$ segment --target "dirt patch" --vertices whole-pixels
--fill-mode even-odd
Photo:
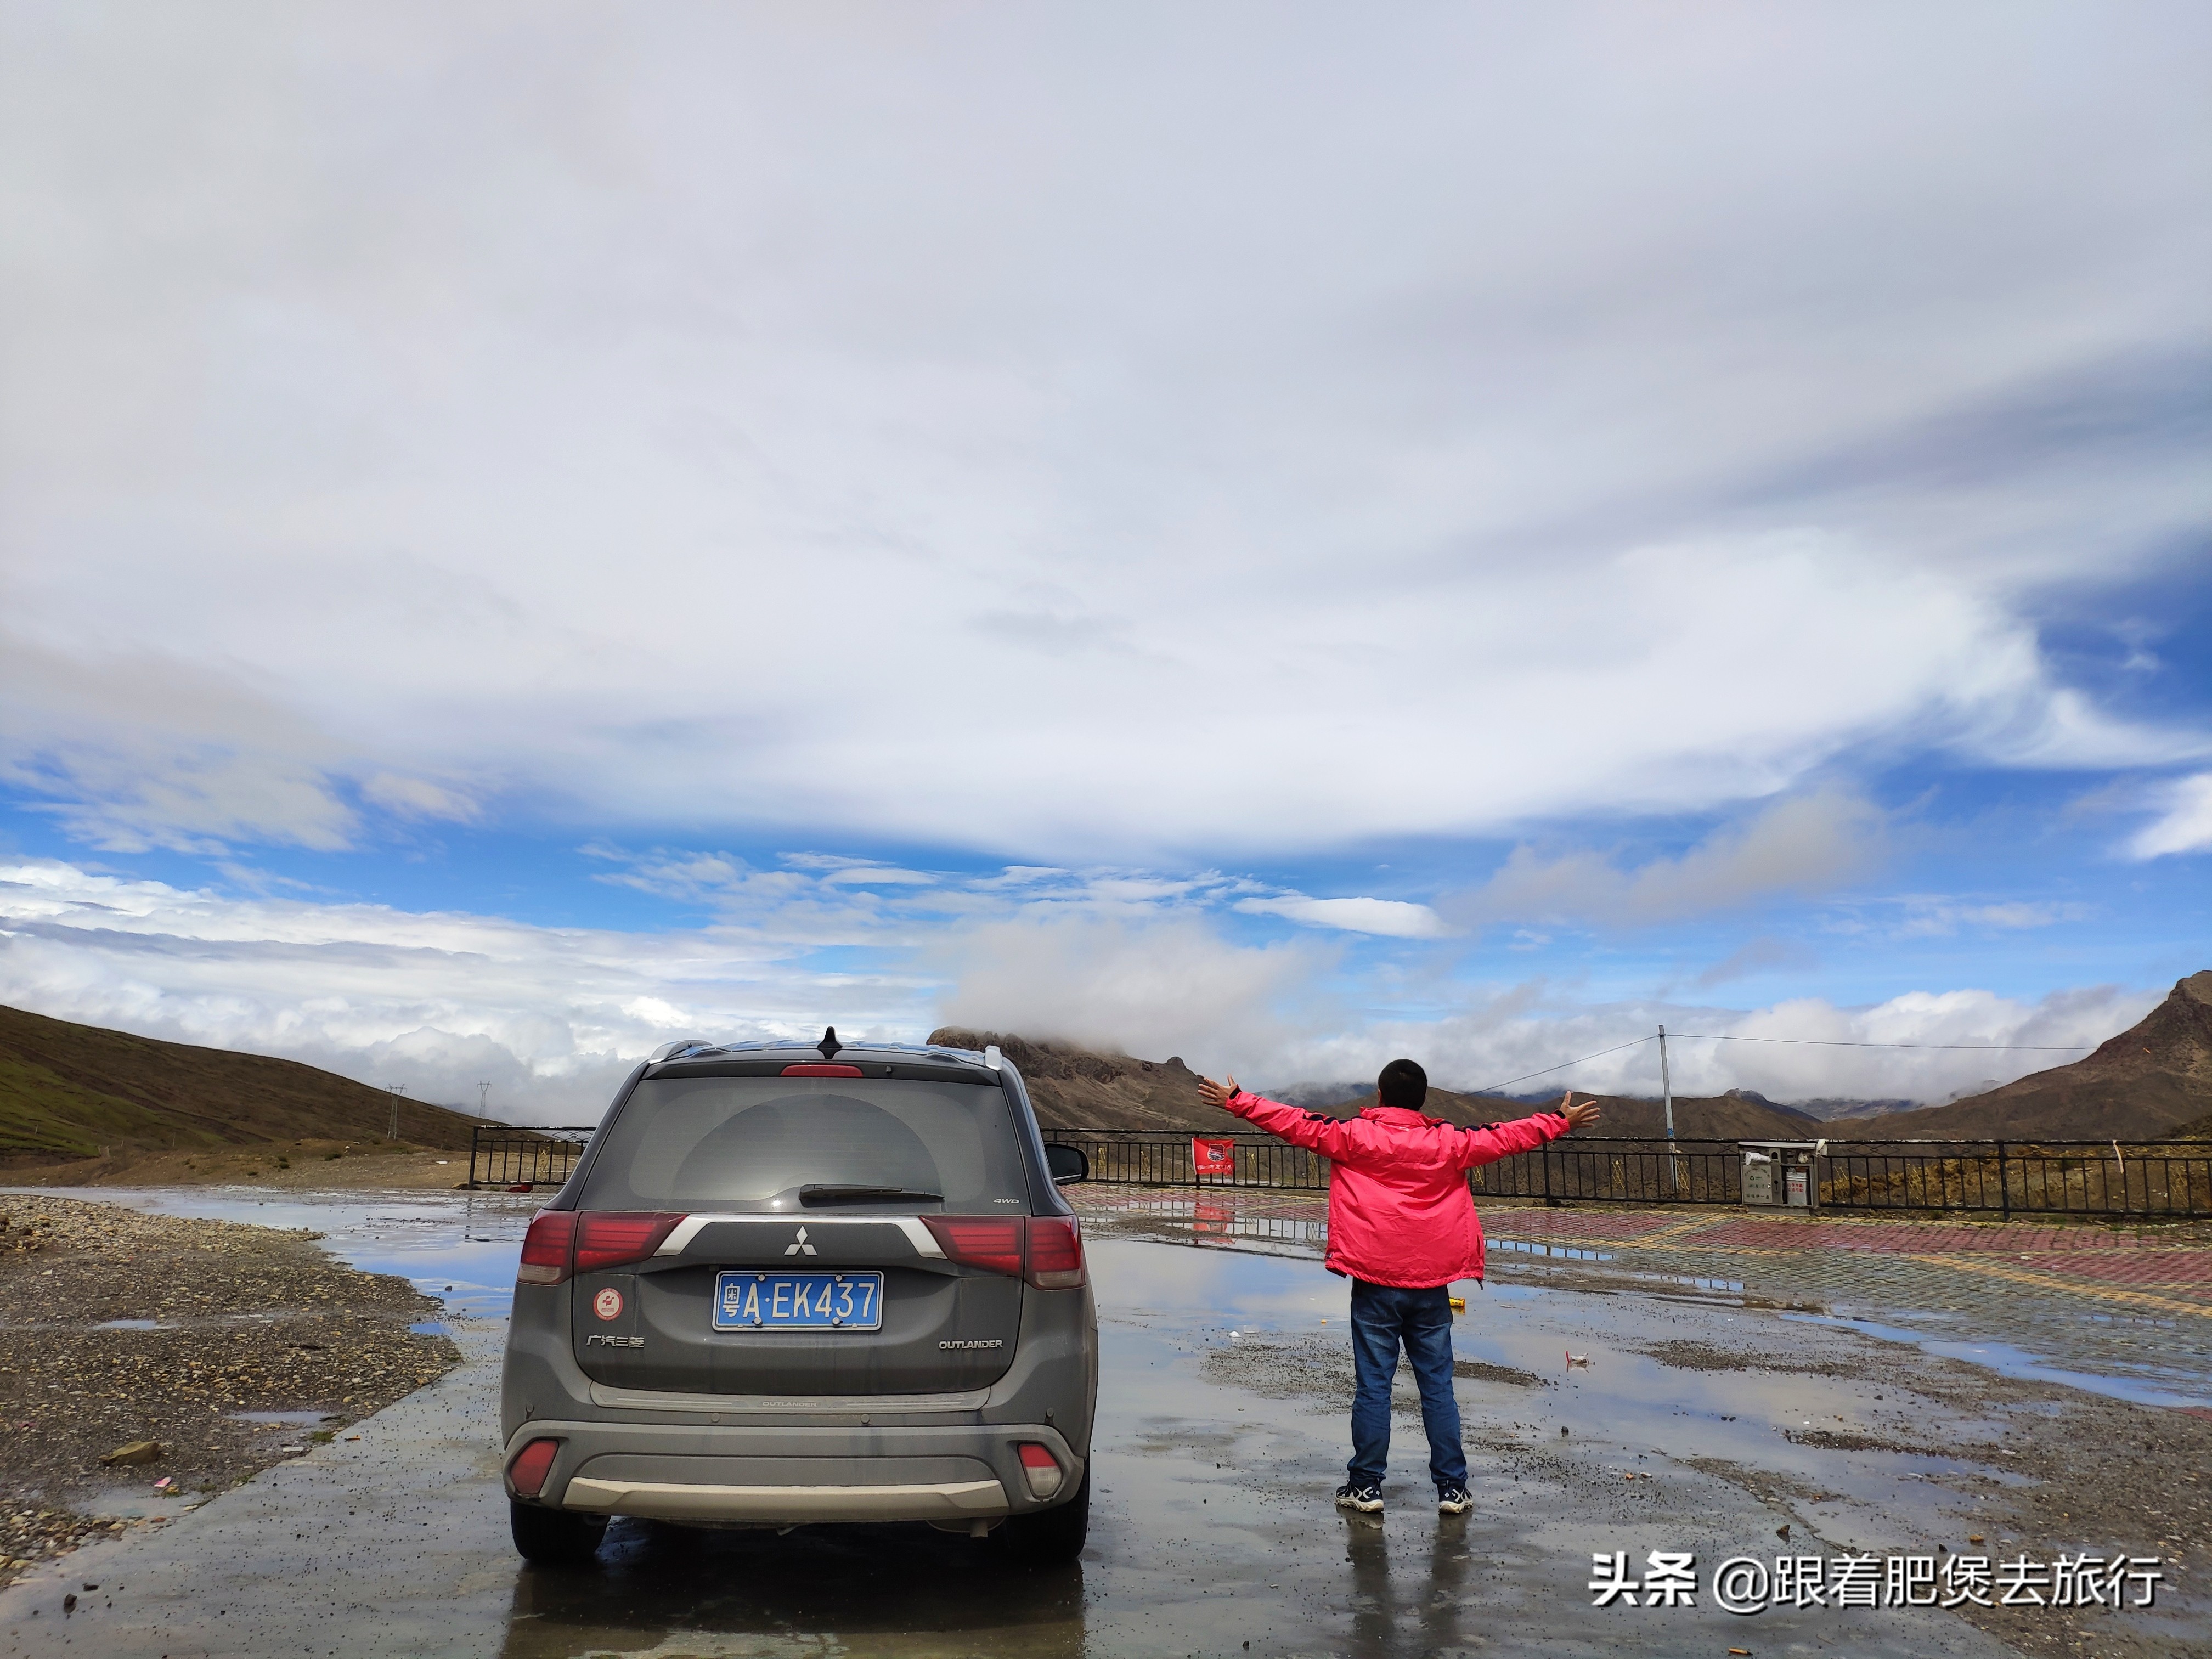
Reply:
[[[409,1328],[435,1317],[440,1306],[400,1279],[363,1273],[331,1261],[306,1233],[138,1213],[114,1206],[16,1194],[0,1200],[0,1490],[11,1512],[0,1528],[0,1583],[13,1577],[28,1561],[130,1525],[93,1524],[83,1512],[125,1494],[137,1507],[187,1504],[236,1483],[437,1378],[460,1358],[449,1340]],[[106,1455],[140,1440],[159,1444],[151,1462],[104,1467]],[[245,1413],[287,1413],[297,1420],[267,1425],[246,1419]],[[175,1497],[156,1498],[153,1485],[166,1477]]]
[[[1784,1437],[1790,1443],[1814,1448],[1840,1451],[1880,1451],[1945,1459],[1963,1455],[1987,1455],[1989,1448],[1971,1447],[1950,1450],[1861,1434],[1817,1430],[1810,1431],[1784,1430]]]
[[[1870,1354],[1869,1364],[1828,1358],[1778,1364],[1770,1355],[1723,1348],[1694,1340],[1679,1340],[1655,1343],[1641,1350],[1662,1365],[1674,1369],[1705,1371],[1751,1371],[1860,1379],[1871,1377],[1881,1359]]]
[[[451,1189],[466,1186],[471,1165],[467,1151],[436,1151],[385,1141],[304,1140],[143,1154],[126,1153],[87,1160],[7,1168],[7,1184],[49,1188],[246,1185],[282,1190]]]
[[[1452,1375],[1456,1378],[1497,1382],[1522,1387],[1553,1387],[1553,1382],[1534,1373],[1516,1368],[1471,1360],[1455,1360]]]
[[[1897,1345],[1870,1344],[1863,1358],[1825,1357],[1777,1364],[1769,1352],[1670,1340],[1644,1349],[1663,1364],[1683,1370],[1804,1374],[1860,1380],[1888,1396],[1900,1433],[1893,1437],[1844,1431],[1784,1430],[1788,1442],[1840,1455],[1881,1453],[1923,1457],[1968,1466],[1933,1478],[1963,1500],[1956,1535],[1942,1545],[1950,1553],[2049,1562],[2067,1553],[2155,1554],[2165,1563],[2164,1605],[2179,1591],[2201,1599],[2212,1540],[2212,1419],[2187,1412],[2148,1407],[2042,1382],[2016,1379]],[[2184,1649],[2141,1630],[2094,1620],[2075,1624],[2047,1609],[1968,1607],[1959,1609],[1975,1624],[2025,1654],[2177,1656]],[[1685,1464],[1735,1485],[1787,1516],[1791,1502],[1814,1503],[1829,1495],[1796,1474],[1719,1459],[1683,1458]],[[1925,1443],[1929,1403],[1966,1413],[1973,1425],[1966,1437],[1942,1447]]]
[[[1808,1504],[1825,1501],[1836,1494],[1788,1472],[1765,1469],[1730,1460],[1692,1455],[1678,1459],[1685,1466],[1731,1483],[1768,1504],[1780,1505],[1792,1500]]]

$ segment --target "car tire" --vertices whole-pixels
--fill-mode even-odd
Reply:
[[[592,1559],[606,1529],[606,1520],[510,1500],[510,1516],[512,1540],[519,1553],[532,1562],[549,1565],[575,1565]]]
[[[1089,1469],[1088,1466],[1073,1498],[1048,1510],[1008,1518],[1000,1529],[1006,1548],[1013,1559],[1025,1565],[1050,1565],[1073,1561],[1079,1556],[1086,1540],[1090,1510]]]

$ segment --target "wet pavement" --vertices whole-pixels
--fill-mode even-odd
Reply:
[[[1929,1353],[2157,1406],[2212,1410],[2212,1227],[2202,1223],[2132,1227],[2099,1224],[1747,1215],[1737,1211],[1483,1206],[1492,1281],[1705,1298],[1844,1321],[1869,1334],[1913,1343]],[[1318,1257],[1326,1246],[1325,1194],[1089,1188],[1081,1200],[1092,1230],[1224,1248]]]
[[[1418,1419],[1401,1398],[1387,1515],[1346,1520],[1328,1504],[1344,1459],[1345,1288],[1311,1261],[1313,1217],[1143,1210],[1133,1199],[1091,1222],[1104,1363],[1091,1540],[1080,1564],[1054,1571],[1010,1570],[985,1542],[906,1528],[701,1533],[618,1522],[597,1565],[583,1571],[526,1567],[510,1551],[497,1469],[496,1373],[512,1261],[533,1200],[452,1194],[265,1195],[174,1190],[95,1196],[176,1212],[316,1229],[343,1259],[447,1296],[462,1367],[361,1425],[362,1440],[321,1446],[154,1532],[82,1551],[0,1595],[0,1639],[8,1653],[683,1655],[1698,1653],[2001,1654],[2013,1650],[1956,1615],[1930,1608],[1780,1607],[1740,1618],[1714,1607],[1592,1607],[1592,1554],[1694,1552],[1702,1567],[1737,1554],[1964,1549],[1979,1534],[1993,1555],[2025,1547],[1986,1519],[2032,1477],[2009,1467],[2021,1414],[2142,1413],[2137,1407],[1938,1362],[1842,1322],[1854,1315],[1916,1339],[1940,1302],[1820,1302],[1824,1316],[1742,1304],[1778,1273],[1744,1251],[1686,1253],[1589,1212],[1534,1212],[1582,1230],[1504,1251],[1455,1333],[1475,1511],[1442,1518],[1430,1503]],[[2187,1395],[2203,1374],[2204,1319],[2144,1352],[2057,1342],[1986,1309],[1960,1312],[1935,1340],[1993,1341],[2053,1370],[2133,1366],[2106,1380]],[[2177,1573],[2154,1614],[2091,1627],[2089,1652],[2181,1652],[2212,1639],[2212,1614]],[[2151,1534],[2099,1540],[2155,1553]]]

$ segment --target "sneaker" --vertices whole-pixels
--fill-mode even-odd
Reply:
[[[1335,1495],[1337,1507],[1368,1513],[1380,1512],[1385,1506],[1379,1486],[1352,1480],[1339,1488]]]
[[[1472,1507],[1473,1499],[1470,1492],[1463,1486],[1455,1485],[1438,1488],[1437,1506],[1440,1513],[1453,1515],[1463,1514]]]

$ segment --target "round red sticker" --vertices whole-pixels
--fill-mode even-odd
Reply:
[[[603,1321],[611,1321],[620,1316],[623,1308],[623,1298],[618,1290],[611,1287],[599,1290],[593,1297],[592,1309],[597,1316]]]

